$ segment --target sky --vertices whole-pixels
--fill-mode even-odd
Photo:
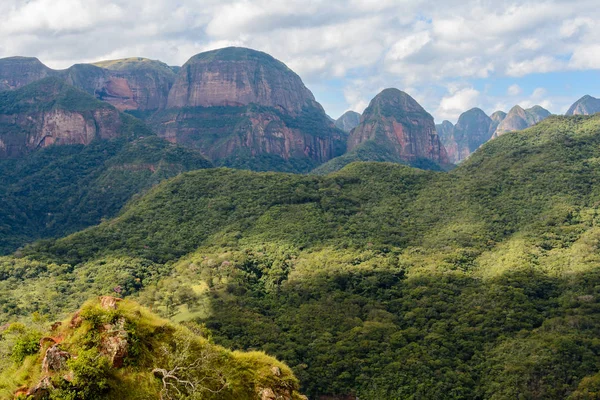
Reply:
[[[228,46],[244,46],[267,52],[285,63],[298,74],[331,116],[336,118],[348,110],[362,112],[372,98],[384,88],[394,87],[409,93],[433,115],[438,123],[445,119],[455,122],[461,113],[473,107],[480,107],[489,114],[497,110],[507,111],[516,104],[527,107],[539,104],[554,113],[564,113],[572,103],[585,94],[600,97],[600,10],[597,0],[506,1],[468,0],[279,0],[1,0],[0,57],[19,55],[36,57],[52,68],[65,68],[77,63],[138,56],[161,60],[171,65],[183,65],[193,54]]]

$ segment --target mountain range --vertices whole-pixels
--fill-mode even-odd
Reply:
[[[299,77],[282,63],[265,53],[241,48],[225,48],[193,56],[182,68],[171,67],[164,63],[139,57],[75,65],[65,70],[52,70],[35,58],[13,57],[0,60],[0,90],[9,93],[45,78],[55,78],[144,121],[162,138],[198,150],[214,164],[259,170],[274,170],[294,172],[306,172],[339,156],[345,156],[333,165],[344,165],[348,159],[384,160],[406,163],[424,168],[445,169],[451,163],[460,163],[485,141],[510,131],[521,130],[546,118],[550,113],[538,106],[525,110],[516,105],[506,116],[502,111],[491,115],[492,122],[477,110],[470,110],[463,114],[453,129],[446,121],[436,127],[448,157],[438,155],[435,142],[429,154],[421,154],[420,148],[430,134],[429,122],[417,121],[418,134],[374,147],[368,144],[369,151],[355,150],[357,139],[350,134],[363,122],[359,113],[347,112],[333,124]],[[0,137],[0,148],[5,156],[20,154],[29,149],[45,146],[50,143],[71,143],[88,141],[97,135],[115,135],[104,131],[108,127],[100,127],[98,134],[89,127],[90,120],[72,120],[73,116],[55,115],[37,114],[34,119],[37,125],[29,123],[28,130],[37,130],[26,146],[4,143],[15,138]],[[572,106],[568,114],[592,114],[599,109],[598,100],[587,95]],[[19,119],[27,119],[31,110],[23,109],[4,116],[5,130],[8,124],[19,126]],[[57,94],[50,91],[36,101],[50,106]],[[397,103],[400,112],[410,112],[410,103]],[[75,103],[89,101],[80,93]],[[402,155],[412,145],[415,149],[414,154]],[[2,102],[12,104],[15,100],[7,96]],[[46,134],[55,129],[60,137]],[[331,170],[330,165],[319,170]],[[23,126],[11,130],[18,132]]]
[[[462,114],[455,125],[447,120],[436,126],[433,117],[409,94],[391,87],[378,93],[361,115],[350,111],[333,122],[296,73],[266,53],[235,47],[200,53],[179,68],[139,57],[79,65],[58,72],[35,59],[18,57],[0,60],[0,264],[0,399],[233,399],[288,400],[411,399],[593,399],[600,392],[599,295],[600,114],[594,115],[598,101],[588,95],[574,104],[567,116],[554,116],[539,106],[487,114],[477,107]]]
[[[31,393],[44,387],[50,394],[84,396],[88,387],[99,398],[134,398],[160,392],[162,376],[179,364],[169,364],[169,355],[187,354],[185,344],[202,342],[204,336],[227,348],[267,352],[288,364],[300,383],[297,387],[287,367],[266,356],[222,353],[226,361],[218,363],[208,356],[218,349],[206,346],[207,365],[219,366],[232,391],[250,391],[249,397],[211,397],[207,398],[259,398],[254,393],[268,389],[288,400],[299,391],[317,399],[360,397],[365,399],[422,398],[485,398],[580,399],[593,390],[598,374],[598,297],[597,214],[600,146],[600,116],[552,117],[522,132],[508,133],[484,144],[451,172],[426,171],[392,163],[354,163],[326,176],[254,172],[223,168],[209,168],[184,173],[157,185],[128,204],[116,217],[66,237],[38,242],[0,260],[0,322],[11,322],[1,339],[0,394],[10,397],[19,389]],[[185,327],[177,328],[129,302],[105,310],[97,300],[70,317],[87,298],[108,294],[130,298]],[[56,355],[48,383],[42,374],[48,354]],[[193,369],[189,378],[200,379],[213,370]],[[50,323],[65,316],[64,322],[52,334]],[[90,366],[87,375],[77,360]]]

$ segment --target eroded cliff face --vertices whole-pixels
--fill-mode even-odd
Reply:
[[[357,126],[360,124],[361,114],[353,111],[348,111],[342,115],[339,119],[335,121],[335,126],[340,129],[348,133]]]
[[[284,160],[297,159],[306,159],[318,164],[342,154],[345,149],[345,134],[327,125],[327,121],[319,121],[323,128],[317,134],[307,131],[308,125],[289,117],[274,109],[250,107],[197,107],[166,111],[153,120],[159,127],[161,136],[172,142],[199,149],[209,159],[219,162],[235,157],[255,157],[266,155],[279,157]]]
[[[439,124],[436,125],[436,130],[440,139],[440,140],[446,151],[449,159],[450,160],[455,163],[458,157],[459,151],[457,142],[454,136],[454,125],[449,121],[446,120]]]
[[[35,149],[47,147],[51,145],[88,144],[96,138],[107,139],[117,137],[121,123],[118,111],[114,109],[101,109],[88,112],[72,112],[64,110],[55,110],[31,114],[15,115],[0,115],[0,125],[12,125],[11,132],[0,135],[0,158],[17,157]]]
[[[67,82],[93,95],[100,100],[106,101],[122,111],[129,110],[139,110],[144,111],[162,109],[166,107],[169,92],[175,80],[176,75],[171,68],[161,62],[142,58],[134,58],[119,60],[105,61],[93,64],[81,64],[73,66],[63,73]]]
[[[118,136],[122,125],[121,115],[114,107],[97,101],[80,91],[55,78],[49,78],[10,93],[0,98],[0,158],[19,157],[33,150],[53,145],[80,144],[86,145],[96,138],[109,139]]]
[[[457,164],[468,157],[483,144],[489,140],[493,133],[489,130],[493,123],[492,119],[485,114],[480,108],[474,108],[460,115],[457,124],[452,129],[442,135],[442,142],[448,153],[449,158],[452,163]]]
[[[342,154],[345,149],[345,133],[335,128],[320,105],[298,76],[283,64],[265,53],[243,48],[227,48],[196,55],[181,68],[169,95],[167,109],[154,115],[151,120],[161,136],[173,142],[199,149],[205,156],[218,163],[255,168],[254,163],[243,161],[259,157],[275,157],[285,161],[301,159],[313,166]]]
[[[47,67],[36,58],[22,57],[12,57],[0,59],[0,91],[14,90],[39,80],[55,74],[55,71]]]
[[[291,114],[299,114],[307,105],[312,106],[315,100],[311,92],[305,87],[300,78],[284,64],[265,53],[243,48],[227,48],[199,54],[191,58],[181,69],[169,95],[168,108],[186,107],[237,106],[253,104],[276,108]]]
[[[540,122],[551,115],[550,112],[539,106],[535,106],[528,109],[524,109],[518,105],[513,107],[497,127],[493,135],[493,138],[497,137],[505,133],[510,132],[523,130]]]
[[[401,159],[410,163],[420,159],[427,159],[442,165],[449,164],[448,155],[437,134],[433,118],[409,95],[396,89],[386,89],[374,98],[363,114],[361,122],[351,133],[348,140],[348,152],[361,144],[371,140],[381,145],[389,146]]]
[[[57,77],[101,100],[108,102],[120,110],[155,110],[165,108],[170,90],[175,80],[176,75],[172,68],[158,61],[141,58],[134,58],[119,60],[105,61],[94,64],[77,64],[63,71],[50,69],[35,58],[17,57],[0,59],[0,91],[15,90],[48,77]]]
[[[569,109],[565,115],[592,115],[600,112],[600,99],[592,97],[593,96],[586,95],[574,103]]]

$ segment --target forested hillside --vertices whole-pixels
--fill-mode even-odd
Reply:
[[[362,399],[592,399],[600,388],[599,243],[600,117],[552,117],[527,130],[503,135],[485,144],[451,173],[426,171],[388,163],[355,163],[325,177],[215,169],[187,172],[158,185],[132,202],[115,218],[62,239],[39,242],[10,257],[0,258],[0,303],[2,321],[27,320],[34,312],[51,319],[74,310],[90,296],[110,294],[131,297],[169,319],[204,323],[216,343],[236,349],[260,349],[287,363],[299,378],[302,392],[313,398],[325,395],[355,395]]]
[[[0,190],[2,205],[0,209],[0,254],[11,252],[25,244],[44,237],[59,237],[99,223],[103,219],[113,217],[133,195],[142,193],[153,185],[184,171],[211,167],[211,163],[196,151],[178,146],[152,135],[142,124],[134,128],[140,137],[136,139],[123,137],[112,140],[97,140],[88,145],[53,146],[37,151],[25,158],[0,160],[0,174],[3,180]],[[132,123],[139,123],[131,118]]]

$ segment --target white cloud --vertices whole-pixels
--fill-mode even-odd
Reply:
[[[507,94],[510,96],[516,96],[521,94],[522,93],[522,89],[518,84],[514,84],[510,86],[509,87],[507,90]]]
[[[581,70],[588,69],[600,69],[600,44],[595,44],[593,45],[586,45],[576,48],[570,60],[569,64],[569,68]]]
[[[588,17],[579,17],[567,20],[562,23],[559,31],[562,38],[570,38],[591,27],[594,25],[594,20]]]
[[[129,56],[143,56],[162,60],[170,64],[182,64],[197,52],[230,45],[244,46],[266,51],[290,66],[304,79],[308,86],[330,82],[342,101],[331,113],[335,114],[349,108],[362,107],[383,87],[413,88],[421,95],[426,108],[451,115],[455,112],[447,108],[457,93],[446,92],[449,82],[461,81],[464,89],[473,86],[474,80],[492,77],[525,77],[530,74],[556,71],[600,69],[600,38],[596,29],[600,14],[597,0],[578,0],[576,7],[568,0],[525,0],[518,2],[494,2],[487,0],[448,0],[440,3],[428,0],[274,0],[155,0],[3,0],[0,5],[3,22],[0,26],[0,56],[23,55],[36,56],[54,68],[64,68],[74,63]],[[510,104],[518,94],[508,93],[484,102],[485,93],[480,93],[480,101],[489,104]],[[567,102],[562,99],[554,103],[562,105]]]
[[[429,32],[419,32],[412,35],[410,35],[394,43],[385,58],[390,61],[397,61],[404,60],[417,53],[432,40]]]
[[[456,120],[460,114],[476,106],[477,106],[480,92],[472,88],[468,87],[468,88],[459,89],[451,88],[449,95],[442,98],[436,114],[442,119]]]
[[[506,70],[506,74],[509,76],[519,77],[534,73],[546,73],[560,70],[564,68],[564,62],[549,56],[540,56],[535,58],[516,62],[510,62]]]

